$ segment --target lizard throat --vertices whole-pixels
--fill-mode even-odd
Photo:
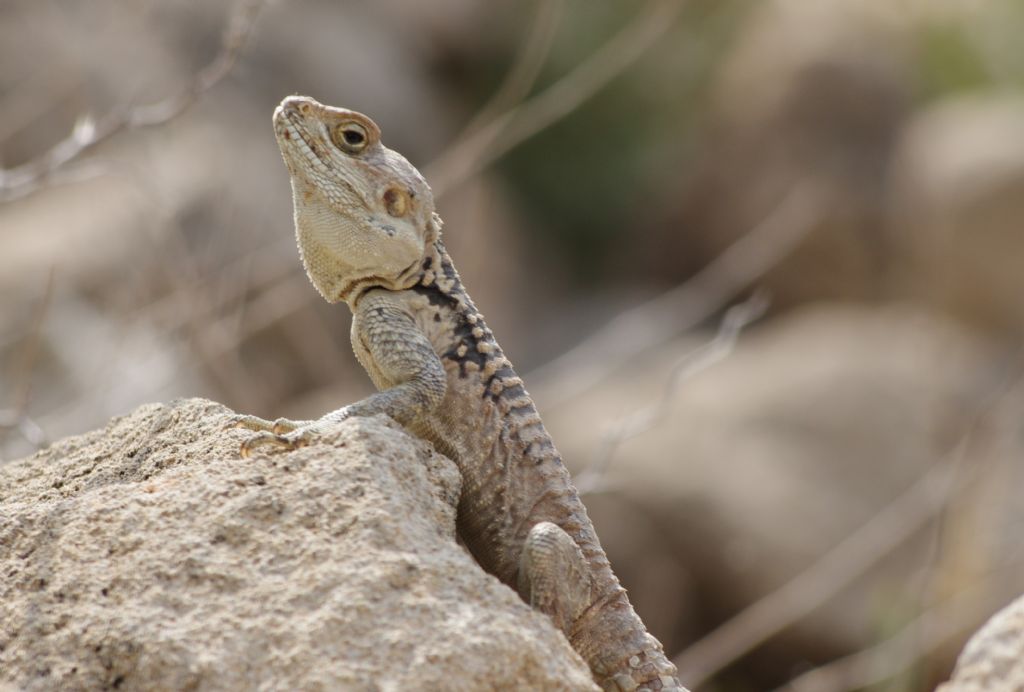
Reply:
[[[397,280],[377,275],[372,275],[358,278],[342,284],[337,294],[337,301],[344,301],[354,310],[362,296],[371,289],[378,288],[384,288],[390,290],[401,290],[416,285],[420,280],[421,272],[420,268],[421,260],[416,260],[401,272]]]

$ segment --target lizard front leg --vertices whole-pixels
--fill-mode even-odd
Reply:
[[[355,311],[352,330],[352,341],[356,355],[380,391],[364,399],[327,414],[316,421],[296,422],[280,419],[273,423],[252,417],[243,417],[237,424],[259,432],[241,445],[245,457],[258,447],[269,446],[292,449],[306,445],[322,431],[352,416],[370,416],[384,413],[403,425],[409,425],[421,419],[443,400],[447,384],[444,368],[429,341],[416,324],[411,315],[385,290],[374,290],[363,297]]]

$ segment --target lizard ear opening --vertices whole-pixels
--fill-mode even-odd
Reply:
[[[399,187],[390,187],[384,192],[383,199],[387,212],[391,217],[400,218],[405,216],[410,204],[409,194],[403,189]]]

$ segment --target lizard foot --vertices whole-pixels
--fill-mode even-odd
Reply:
[[[314,430],[307,428],[300,428],[284,434],[278,434],[268,430],[259,431],[241,444],[240,453],[242,457],[247,458],[257,449],[261,447],[270,447],[289,451],[306,446],[311,442],[315,434]]]
[[[294,421],[284,418],[280,418],[274,421],[269,421],[255,416],[245,415],[237,418],[232,426],[253,431],[257,433],[242,443],[240,449],[241,457],[249,457],[253,451],[260,447],[273,447],[286,450],[296,449],[308,445],[315,433],[312,421]]]
[[[233,422],[231,427],[241,428],[258,432],[271,432],[277,435],[284,435],[311,424],[311,421],[296,421],[284,418],[279,418],[273,421],[269,421],[252,415],[243,415],[237,417]]]
[[[579,547],[565,531],[551,522],[540,522],[532,527],[526,539],[520,559],[518,578],[518,590],[522,598],[534,608],[550,616],[557,626],[568,636],[576,620],[591,603],[591,587],[589,574],[583,554]]]

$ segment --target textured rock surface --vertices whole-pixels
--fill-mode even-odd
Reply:
[[[991,618],[970,640],[960,656],[951,681],[939,687],[938,692],[985,692],[999,690],[1013,691],[1024,690],[1024,595]]]
[[[594,689],[585,665],[553,627],[495,579],[485,574],[455,542],[453,513],[461,482],[454,465],[383,418],[349,420],[322,442],[290,454],[241,459],[236,452],[244,431],[227,429],[232,411],[198,399],[144,407],[98,431],[64,440],[30,458],[0,468],[0,683],[23,689],[447,689]]]

